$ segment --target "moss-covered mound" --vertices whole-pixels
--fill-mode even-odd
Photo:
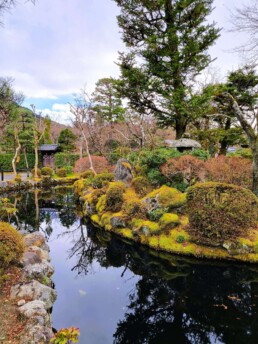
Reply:
[[[241,236],[247,237],[251,227],[256,227],[258,210],[258,199],[252,192],[244,188],[229,184],[209,182],[210,183],[200,183],[195,185],[188,189],[187,196],[187,212],[189,216],[190,232],[200,243],[212,245],[216,245],[222,243],[227,240],[235,240]]]
[[[10,225],[8,223],[0,222],[0,267],[7,267],[10,263],[19,261],[21,258],[24,251],[23,237],[22,236],[19,232]]]

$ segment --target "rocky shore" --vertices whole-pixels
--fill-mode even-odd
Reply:
[[[12,287],[10,298],[15,301],[20,316],[24,318],[26,323],[26,326],[20,338],[20,344],[47,344],[53,335],[51,321],[51,310],[57,296],[56,292],[53,287],[53,283],[50,277],[53,275],[54,269],[50,263],[49,248],[42,233],[35,233],[24,235],[25,251],[21,262],[22,278],[20,282]]]

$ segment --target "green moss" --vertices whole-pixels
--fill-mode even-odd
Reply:
[[[160,227],[163,229],[167,229],[172,227],[176,227],[180,222],[178,215],[170,213],[166,213],[160,218],[159,223]]]
[[[124,199],[123,194],[126,188],[124,183],[122,182],[112,182],[114,183],[110,183],[106,193],[106,201],[107,209],[108,209],[114,212],[120,211],[122,207]]]
[[[102,195],[98,200],[97,204],[96,205],[96,211],[100,214],[104,212],[107,206],[107,204],[106,195]]]
[[[104,213],[101,217],[101,223],[102,225],[105,229],[110,231],[112,228],[110,221],[111,221],[111,218],[113,214],[111,212],[108,212]]]
[[[152,198],[157,200],[161,208],[168,208],[170,209],[180,207],[186,204],[186,194],[182,193],[176,189],[175,188],[171,188],[167,186],[163,185],[162,187],[153,191],[147,195],[144,199],[152,199]]]
[[[132,186],[137,194],[142,197],[149,193],[151,189],[151,186],[147,178],[139,176],[140,177],[135,177],[132,181]]]
[[[123,211],[128,217],[132,218],[136,217],[137,218],[146,218],[147,212],[147,208],[145,204],[143,203],[138,199],[133,199],[124,203],[123,207]]]

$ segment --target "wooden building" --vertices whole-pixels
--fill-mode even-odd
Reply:
[[[42,167],[44,167],[48,166],[52,168],[55,168],[55,155],[58,151],[58,144],[41,144],[43,145],[39,146],[39,150],[41,157],[41,161]]]

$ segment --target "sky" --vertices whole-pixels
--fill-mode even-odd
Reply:
[[[118,51],[124,51],[125,48],[121,39],[121,33],[116,20],[119,10],[115,2],[111,0],[38,0],[34,5],[25,0],[20,0],[18,6],[9,13],[5,13],[2,19],[4,24],[0,29],[0,58],[1,76],[14,78],[14,88],[18,91],[22,91],[25,96],[24,106],[35,105],[37,110],[49,115],[54,119],[68,124],[70,116],[68,103],[72,102],[74,94],[79,93],[84,86],[90,92],[94,91],[94,86],[98,79],[105,77],[119,77],[119,69],[115,63],[118,57]],[[221,75],[225,75],[229,71],[237,67],[243,62],[239,56],[231,51],[236,46],[247,39],[244,35],[228,32],[230,12],[234,7],[249,2],[245,0],[214,0],[214,11],[210,19],[216,22],[219,27],[223,28],[221,36],[210,50],[211,56],[216,59],[213,63],[214,68],[220,70]]]

